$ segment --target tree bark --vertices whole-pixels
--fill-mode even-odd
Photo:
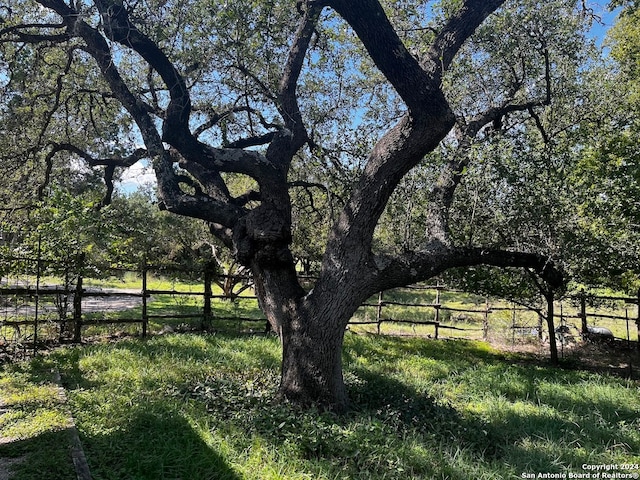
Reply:
[[[278,394],[279,398],[288,400],[303,406],[315,405],[338,412],[344,412],[349,406],[347,393],[342,374],[342,362],[341,358],[344,335],[344,328],[327,328],[322,325],[322,318],[317,316],[306,321],[302,319],[286,326],[281,332],[283,354],[281,372],[281,381]]]
[[[278,396],[280,400],[293,402],[305,406],[316,405],[336,411],[344,411],[348,405],[346,389],[343,381],[341,356],[344,333],[344,329],[357,305],[359,299],[337,306],[334,301],[343,295],[336,295],[319,311],[314,307],[313,294],[306,294],[300,286],[292,263],[282,263],[278,264],[254,264],[253,269],[255,286],[261,309],[265,313],[273,331],[279,336],[282,346],[281,381]]]

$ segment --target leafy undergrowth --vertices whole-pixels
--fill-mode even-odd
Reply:
[[[60,350],[45,360],[60,369],[94,479],[412,479],[494,479],[523,478],[523,474],[572,472],[583,473],[582,465],[640,463],[640,383],[581,371],[556,369],[497,352],[482,343],[381,337],[347,334],[344,357],[345,375],[354,408],[347,415],[339,416],[314,410],[305,411],[272,402],[277,387],[280,351],[277,339],[186,335],[162,335],[146,341],[127,340],[106,344]]]

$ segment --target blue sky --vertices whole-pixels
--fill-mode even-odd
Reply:
[[[617,11],[611,12],[607,9],[608,1],[598,0],[600,1],[592,1],[587,3],[594,11],[594,13],[602,18],[602,25],[596,23],[592,29],[592,33],[599,43],[604,39],[607,31],[613,24],[617,15]]]

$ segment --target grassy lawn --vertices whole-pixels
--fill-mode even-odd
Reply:
[[[581,465],[640,463],[640,382],[582,371],[555,369],[523,356],[500,353],[479,342],[380,337],[347,333],[344,365],[354,409],[342,417],[316,411],[300,411],[288,405],[274,405],[272,399],[278,383],[280,348],[276,338],[184,335],[160,335],[145,341],[129,339],[113,343],[63,349],[30,363],[5,368],[0,381],[36,400],[13,400],[2,391],[5,403],[22,404],[25,417],[39,418],[39,410],[50,410],[53,419],[59,406],[46,393],[51,381],[41,374],[54,367],[60,371],[94,479],[465,479],[516,479],[527,473],[585,472]],[[20,426],[5,412],[0,417],[0,435],[21,438],[0,447],[0,457],[22,455],[40,445],[58,445],[65,426],[63,420],[37,420],[38,427]],[[15,479],[37,479],[64,460],[51,453],[38,474],[18,467]],[[70,475],[45,478],[74,478]]]
[[[38,362],[15,365],[0,371],[0,473],[11,464],[18,478],[47,478],[47,480],[65,480],[75,478],[75,472],[69,450],[70,439],[69,428],[71,424],[68,412],[62,402],[58,387],[54,382],[52,372],[43,368]]]

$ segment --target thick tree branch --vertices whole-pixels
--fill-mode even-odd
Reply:
[[[432,58],[421,65],[408,51],[398,36],[377,0],[333,0],[328,2],[353,28],[374,61],[408,106],[409,111],[401,121],[384,135],[372,151],[361,179],[332,232],[323,268],[333,268],[335,262],[346,262],[345,254],[339,261],[332,250],[356,248],[367,251],[371,245],[373,230],[391,195],[404,175],[412,168],[445,137],[455,123],[455,119],[441,89],[442,70],[449,65],[450,59],[486,17],[504,2],[500,0],[485,2],[474,0],[465,1],[459,13],[450,20],[435,40],[432,49],[438,56],[445,55],[448,59]]]
[[[416,252],[409,252],[399,257],[376,257],[375,264],[378,273],[372,277],[372,292],[405,285],[432,278],[451,268],[476,266],[481,265],[503,268],[524,268],[533,271],[552,288],[562,287],[564,280],[563,274],[548,257],[533,253],[513,251],[475,248],[442,248],[437,251],[431,250]]]
[[[285,128],[275,133],[267,151],[266,156],[273,164],[278,166],[285,175],[294,156],[309,138],[303,120],[296,91],[298,82],[304,62],[322,7],[319,3],[313,0],[307,0],[304,4],[300,3],[301,17],[279,82],[277,94],[277,107],[284,121]],[[282,177],[280,182],[286,182],[286,178]]]
[[[171,132],[171,135],[184,135],[191,137],[188,125],[191,109],[190,96],[185,82],[181,75],[158,45],[143,34],[139,30],[129,19],[128,13],[122,4],[111,0],[96,0],[95,3],[101,15],[106,34],[113,41],[119,43],[132,49],[142,56],[149,64],[158,73],[169,90],[170,102],[167,110],[164,129]]]
[[[264,145],[268,144],[273,141],[274,138],[277,134],[277,132],[269,132],[262,135],[246,138],[239,139],[231,142],[225,145],[225,148],[236,148],[241,149],[256,146]]]
[[[442,114],[448,107],[440,91],[441,68],[439,63],[430,65],[428,69],[423,68],[407,49],[391,24],[378,0],[329,0],[328,5],[335,9],[339,15],[347,21],[354,30],[378,68],[393,86],[410,110],[418,114],[425,110],[435,110]]]
[[[108,165],[105,169],[104,182],[105,180],[106,190],[105,194],[97,207],[99,209],[103,208],[111,203],[114,189],[114,183],[113,179],[115,172],[115,165]]]
[[[71,33],[85,40],[84,48],[96,61],[114,96],[130,114],[138,126],[147,148],[148,155],[152,160],[158,183],[162,207],[176,213],[219,223],[228,227],[234,225],[245,212],[217,198],[211,198],[205,194],[190,196],[181,190],[173,165],[178,160],[163,146],[163,140],[145,104],[133,94],[120,74],[107,43],[100,32],[83,21],[81,16],[61,0],[38,0],[42,5],[58,13]],[[168,83],[172,97],[173,113],[168,113],[169,125],[176,124],[180,129],[180,122],[187,122],[190,104],[184,83],[166,57],[158,48],[129,23],[126,13],[121,7],[111,5],[105,0],[101,4],[105,22],[110,23],[106,27],[113,39],[135,49],[159,72],[164,81]],[[186,152],[196,155],[206,165],[212,158],[219,166],[236,168],[254,173],[265,167],[264,157],[255,152],[249,152],[219,149],[207,149],[189,134],[179,138],[193,149]],[[153,56],[159,52],[158,57]]]
[[[33,24],[22,24],[6,27],[0,29],[0,43],[6,43],[10,42],[35,44],[40,43],[57,44],[66,42],[71,38],[66,32],[54,33],[32,33],[38,30],[55,30],[64,29],[64,24],[54,24],[50,23],[42,24]],[[4,20],[0,18],[0,25],[6,24]]]
[[[162,154],[164,150],[161,139],[158,134],[153,121],[148,114],[147,108],[130,90],[121,76],[111,53],[109,46],[98,30],[92,27],[82,20],[82,16],[76,11],[60,0],[38,0],[40,4],[54,11],[62,17],[70,35],[82,38],[85,43],[84,48],[96,61],[114,96],[130,114],[140,129],[151,156],[157,156]]]
[[[408,51],[393,28],[377,0],[361,0],[355,1],[335,0],[328,2],[353,28],[374,61],[408,106],[409,114],[380,140],[371,154],[361,182],[355,190],[347,209],[341,217],[334,234],[338,239],[348,230],[356,243],[369,245],[372,231],[368,226],[375,225],[391,194],[402,177],[442,140],[454,123],[453,115],[441,90],[441,75],[464,42],[486,18],[502,4],[503,0],[488,1],[466,0],[457,14],[451,18],[434,41],[429,59],[420,64]]]
[[[185,170],[197,180],[203,188],[207,195],[222,202],[229,202],[231,199],[231,195],[226,185],[218,171],[207,169],[197,163],[185,161],[176,150],[170,151],[174,157],[179,159],[178,162],[181,168]]]
[[[262,199],[262,195],[258,192],[254,190],[250,190],[232,199],[232,203],[240,207],[245,207],[248,203],[253,202],[260,202]]]
[[[441,114],[448,109],[445,99],[440,99],[440,87],[442,74],[450,65],[452,60],[463,44],[489,15],[503,4],[505,0],[468,0],[464,1],[457,14],[450,19],[436,37],[430,49],[429,54],[421,64],[407,49],[391,24],[378,0],[330,0],[326,3],[332,7],[349,23],[363,43],[376,65],[394,87],[400,96],[414,115],[437,112]]]
[[[225,245],[229,250],[233,250],[233,233],[232,229],[223,225],[216,223],[209,223],[209,231]]]
[[[71,144],[65,143],[53,143],[50,151],[47,156],[52,157],[60,152],[65,151],[75,154],[87,162],[91,166],[110,166],[126,168],[131,166],[141,159],[150,157],[147,150],[141,148],[137,149],[129,155],[122,157],[118,157],[98,158],[93,156],[87,152]]]
[[[191,110],[190,95],[183,78],[162,50],[152,41],[138,30],[129,18],[126,9],[112,0],[97,0],[96,3],[101,13],[105,28],[110,39],[132,49],[145,59],[160,76],[169,90],[170,102],[165,115],[162,131],[162,140],[174,146],[185,160],[200,163],[204,168],[247,174],[259,180],[270,168],[263,156],[255,152],[231,151],[227,149],[216,149],[198,141],[189,130],[189,121]],[[137,105],[138,109],[143,109],[142,103],[138,100]]]
[[[282,74],[277,92],[279,108],[285,122],[285,126],[296,135],[302,135],[306,141],[306,136],[296,93],[297,85],[302,69],[305,57],[322,8],[316,1],[307,1],[296,32],[294,41],[289,51],[289,55]]]

